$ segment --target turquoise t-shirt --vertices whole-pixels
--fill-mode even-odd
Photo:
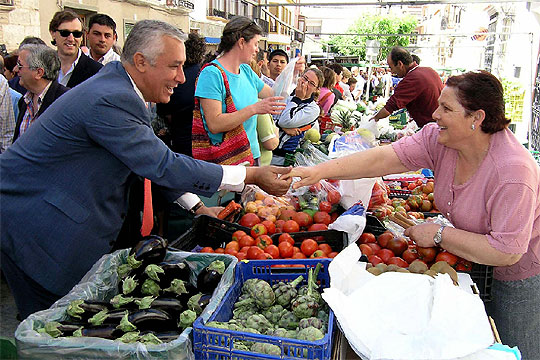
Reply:
[[[224,69],[227,77],[234,104],[238,111],[258,101],[258,93],[264,88],[264,83],[247,64],[240,64],[240,74],[234,74]],[[226,92],[223,78],[219,69],[213,66],[208,66],[200,73],[195,93],[197,97],[217,100],[222,102],[222,112],[226,112],[225,96]],[[254,159],[260,158],[260,152],[257,134],[257,116],[255,115],[246,120],[243,124],[249,140]],[[222,141],[223,134],[213,134],[209,132],[205,122],[203,110],[201,108],[204,124],[206,129],[212,142],[218,143]],[[224,68],[217,60],[213,60],[221,67]]]

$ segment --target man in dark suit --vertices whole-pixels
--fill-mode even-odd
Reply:
[[[28,128],[54,101],[69,89],[56,81],[60,67],[60,61],[56,52],[45,45],[23,45],[19,50],[18,66],[21,85],[25,87],[27,91],[23,97],[19,100],[18,105],[19,111],[13,138],[13,142],[28,129]]]
[[[174,27],[161,21],[145,20],[135,24],[126,41],[120,62],[110,62],[95,76],[67,92],[53,103],[15,144],[0,156],[0,209],[1,267],[14,296],[17,307],[22,317],[47,307],[70,290],[101,256],[109,252],[121,228],[127,205],[127,187],[132,177],[137,175],[149,179],[164,188],[170,200],[182,201],[186,208],[199,213],[209,210],[190,192],[209,196],[221,189],[241,191],[246,183],[253,183],[276,195],[284,194],[290,186],[290,180],[281,180],[279,175],[290,172],[287,168],[267,167],[222,166],[198,160],[172,152],[153,132],[146,102],[168,102],[175,86],[185,81],[182,66],[185,61],[184,34]]]
[[[52,39],[52,44],[56,46],[61,63],[61,68],[58,79],[59,83],[67,87],[72,88],[94,75],[101,69],[102,65],[85,55],[80,49],[82,38],[84,34],[83,28],[83,24],[79,15],[70,10],[57,11],[49,25],[49,29]]]

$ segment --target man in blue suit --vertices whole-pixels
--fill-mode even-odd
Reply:
[[[69,91],[53,103],[15,144],[0,156],[0,206],[1,266],[22,317],[47,307],[70,290],[102,255],[108,253],[120,230],[127,205],[127,185],[133,176],[142,176],[167,189],[170,200],[195,196],[187,192],[209,196],[220,189],[241,190],[245,183],[254,183],[275,194],[285,194],[291,181],[280,180],[278,176],[290,170],[270,167],[219,166],[174,153],[154,135],[145,102],[168,102],[174,88],[184,81],[182,66],[186,58],[182,32],[167,23],[145,19],[135,25],[125,43],[121,62],[111,62],[92,78]]]

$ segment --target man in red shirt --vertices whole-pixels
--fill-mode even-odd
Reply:
[[[399,47],[394,47],[391,51],[387,58],[387,62],[392,72],[392,74],[402,79],[396,87],[393,94],[389,99],[386,104],[373,118],[375,121],[388,116],[398,109],[406,108],[413,119],[420,128],[429,122],[434,122],[432,114],[438,106],[438,99],[442,89],[444,86],[438,74],[431,68],[418,66],[413,60],[410,54],[406,49]]]

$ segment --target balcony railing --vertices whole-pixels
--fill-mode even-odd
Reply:
[[[219,10],[217,9],[213,9],[212,12],[212,16],[220,17],[224,19],[227,19],[227,13],[224,11]]]
[[[167,6],[174,7],[183,7],[192,10],[194,9],[194,5],[192,2],[185,0],[167,0],[166,2]],[[7,1],[5,0],[0,0],[1,1]]]
[[[263,36],[268,36],[269,26],[269,22],[265,20],[261,19],[257,19],[257,22],[262,29],[263,31]]]

